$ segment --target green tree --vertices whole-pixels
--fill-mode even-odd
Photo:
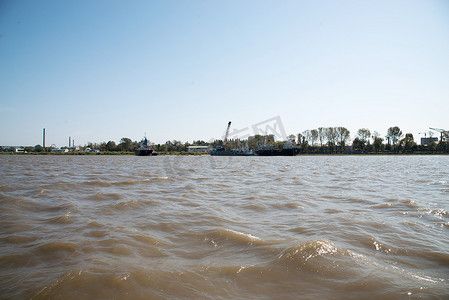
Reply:
[[[353,150],[359,151],[363,151],[365,147],[365,143],[358,137],[357,137],[353,140],[352,145]]]
[[[404,138],[404,139],[401,140],[400,145],[404,150],[406,152],[410,153],[414,151],[417,145],[414,140],[413,134],[409,133],[407,133]]]
[[[124,137],[120,140],[120,142],[118,146],[121,151],[132,151],[135,149],[132,149],[133,143],[131,139]]]
[[[347,128],[343,127],[337,127],[336,130],[337,137],[338,139],[338,143],[341,148],[341,152],[343,152],[345,146],[350,136],[350,132]]]
[[[317,129],[313,129],[311,130],[310,131],[310,141],[312,146],[315,146],[315,144],[318,139],[318,131]]]
[[[332,153],[337,142],[337,131],[335,127],[329,127],[325,129],[327,141],[329,141],[328,142],[329,149]]]
[[[357,131],[357,136],[364,144],[365,146],[368,143],[371,136],[371,133],[369,129],[365,128],[362,128]]]
[[[34,152],[42,152],[43,151],[43,147],[40,145],[35,145],[34,148]]]
[[[393,126],[395,127],[390,127],[387,132],[387,137],[389,144],[396,145],[402,136],[402,132],[400,128],[397,126]]]
[[[374,136],[373,140],[373,144],[374,150],[377,154],[378,153],[384,149],[382,149],[383,143],[383,139],[377,136]]]
[[[106,151],[116,151],[117,149],[116,143],[113,141],[108,141],[105,146]]]
[[[306,130],[304,131],[303,131],[301,135],[305,141],[312,145],[313,143],[312,144],[312,139],[311,130]]]

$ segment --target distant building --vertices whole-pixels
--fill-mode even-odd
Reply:
[[[192,153],[207,153],[209,150],[209,146],[188,146],[187,148],[187,152]]]
[[[50,152],[57,153],[66,153],[70,151],[66,148],[54,148],[50,150],[52,151]]]
[[[26,153],[25,149],[23,148],[25,147],[15,147],[14,150],[15,153]]]
[[[421,138],[421,145],[426,146],[430,145],[433,141],[433,143],[437,143],[438,142],[438,138],[436,137],[423,137],[425,138]]]

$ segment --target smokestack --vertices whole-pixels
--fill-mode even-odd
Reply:
[[[43,128],[43,147],[45,151],[45,137],[46,133],[45,132],[45,128]]]
[[[69,135],[69,149],[71,146],[71,137]]]
[[[72,147],[75,148],[75,141],[76,140],[72,139]]]

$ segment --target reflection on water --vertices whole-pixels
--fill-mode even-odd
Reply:
[[[445,298],[449,296],[449,167],[449,157],[445,156],[241,157],[219,157],[15,156],[0,156],[0,298],[112,299],[207,298],[212,299],[259,298],[352,299]]]

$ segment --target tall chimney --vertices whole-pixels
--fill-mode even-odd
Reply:
[[[71,137],[69,135],[69,149],[71,146]]]
[[[46,133],[45,132],[45,128],[43,128],[43,147],[45,151],[45,137]]]

